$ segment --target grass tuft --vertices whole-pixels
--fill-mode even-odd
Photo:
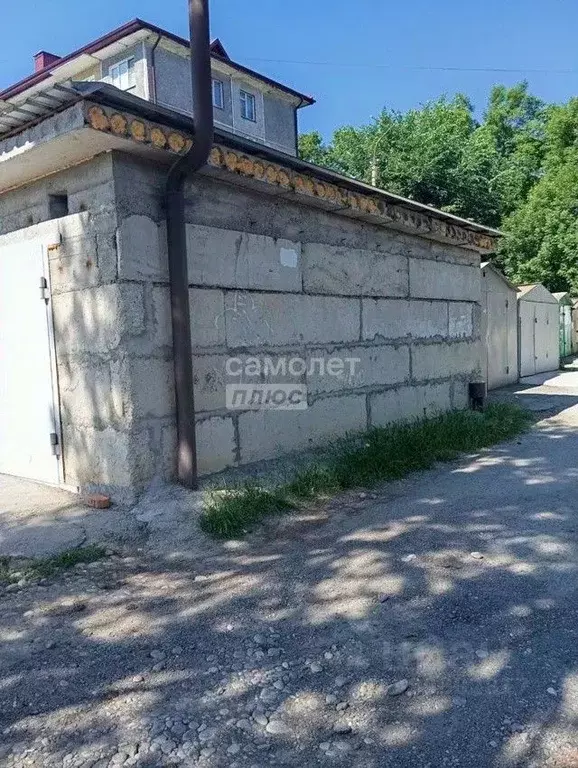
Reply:
[[[0,583],[11,583],[23,579],[30,581],[51,576],[61,570],[71,568],[80,563],[90,563],[106,557],[106,550],[102,547],[95,545],[90,545],[69,550],[55,556],[26,561],[23,565],[21,561],[7,557],[0,557]]]
[[[531,421],[530,415],[518,406],[505,403],[496,403],[488,406],[483,412],[457,411],[422,420],[413,421],[375,429],[355,438],[339,440],[323,459],[299,472],[288,482],[269,488],[254,483],[223,490],[213,490],[207,494],[200,527],[217,538],[232,538],[246,532],[249,527],[269,515],[297,508],[306,502],[329,497],[343,491],[358,487],[370,487],[378,483],[401,478],[414,471],[431,468],[436,462],[451,460],[466,452],[476,451],[512,437],[526,429]]]

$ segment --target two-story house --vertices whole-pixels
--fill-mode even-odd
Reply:
[[[192,92],[189,56],[189,41],[151,24],[136,19],[68,55],[62,57],[43,51],[34,56],[34,74],[0,93],[0,101],[9,99],[11,103],[31,97],[50,80],[56,84],[71,81],[103,81],[148,101],[188,114],[192,113]],[[220,41],[216,40],[211,44],[212,62],[214,118],[216,128],[231,132],[291,155],[297,155],[297,112],[301,107],[313,104],[313,99],[231,60]]]

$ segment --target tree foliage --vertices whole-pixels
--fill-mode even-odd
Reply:
[[[497,257],[509,277],[518,282],[542,281],[550,290],[572,290],[578,293],[578,98],[563,105],[547,105],[529,92],[526,82],[513,87],[497,86],[492,89],[482,120],[476,120],[472,105],[464,95],[457,95],[451,100],[444,97],[402,114],[386,109],[369,125],[340,127],[326,144],[318,132],[302,135],[298,142],[302,158],[415,200],[505,231]]]

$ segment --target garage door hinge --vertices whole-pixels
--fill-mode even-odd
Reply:
[[[53,456],[60,456],[59,446],[59,442],[57,433],[53,432],[54,433],[50,433],[50,442]]]
[[[48,288],[48,284],[46,279],[43,275],[40,278],[40,298],[47,303],[48,303],[48,298],[46,294],[46,292]]]

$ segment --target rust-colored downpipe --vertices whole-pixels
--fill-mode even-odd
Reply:
[[[179,158],[170,169],[166,185],[166,203],[167,233],[175,381],[177,437],[177,476],[180,483],[189,488],[195,489],[198,483],[195,429],[195,417],[188,280],[184,188],[186,178],[206,164],[213,142],[213,118],[208,0],[189,0],[189,15],[191,50],[191,63],[193,98],[194,138],[192,146],[186,155]]]

